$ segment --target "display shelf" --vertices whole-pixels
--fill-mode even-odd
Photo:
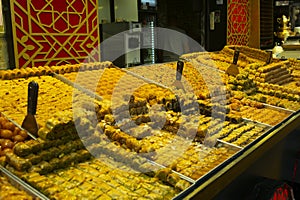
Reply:
[[[219,165],[214,168],[206,174],[197,180],[194,184],[196,184],[198,182],[205,182],[206,179],[211,176],[219,170],[223,168],[225,165],[226,167],[228,163],[232,162],[233,159],[237,157],[237,155],[234,155],[227,160],[223,162]],[[268,128],[269,130],[271,127],[270,125],[257,122],[261,125],[267,127],[266,132],[259,138],[262,138],[267,135],[269,134]],[[138,78],[140,78],[147,82],[156,83],[156,82],[151,81],[147,81],[150,80],[139,75],[133,74],[131,71],[129,74],[134,76]],[[291,111],[279,108],[273,106],[269,106],[273,109],[279,109],[281,111],[289,112],[289,115],[292,114]],[[128,71],[126,70],[120,70],[126,73],[128,73]],[[245,121],[252,122],[254,121],[247,119],[249,120],[245,120]],[[162,86],[166,88],[168,87],[164,86]],[[250,142],[250,146],[252,145]],[[160,85],[159,83],[158,85]],[[267,106],[266,104],[265,106]],[[184,195],[184,192],[183,193]]]
[[[233,108],[231,102],[224,106],[225,115],[219,115],[215,118],[211,116],[213,106],[220,107],[211,103],[211,95],[203,88],[195,87],[198,97],[193,97],[199,108],[196,115],[185,114],[175,106],[178,99],[170,90],[176,74],[176,63],[166,63],[164,64],[134,67],[130,69],[120,69],[109,65],[104,69],[87,65],[83,71],[75,70],[73,66],[51,70],[47,76],[54,83],[50,85],[53,91],[58,86],[68,99],[75,96],[71,91],[75,90],[84,94],[83,115],[78,118],[68,118],[68,130],[56,135],[52,131],[56,127],[64,127],[66,121],[60,121],[41,136],[50,140],[47,147],[42,147],[42,154],[48,153],[48,157],[41,157],[43,163],[48,165],[33,164],[31,169],[45,174],[33,173],[25,174],[25,178],[34,186],[35,178],[30,175],[35,174],[37,179],[41,178],[54,184],[52,189],[59,191],[59,195],[65,194],[61,191],[69,187],[68,181],[64,180],[64,186],[59,189],[59,178],[62,173],[72,179],[81,180],[79,174],[88,179],[92,176],[94,180],[101,182],[96,176],[106,177],[100,169],[108,170],[111,176],[120,178],[121,182],[112,184],[114,188],[119,186],[121,191],[128,191],[122,186],[133,176],[116,169],[121,166],[138,173],[135,178],[156,183],[162,195],[165,195],[161,189],[165,187],[173,192],[165,197],[176,199],[211,199],[215,196],[269,149],[285,137],[298,126],[300,119],[299,112],[246,99],[242,102],[238,94],[245,92],[243,87],[238,91],[233,91],[229,87],[230,93],[223,93],[227,97],[237,96],[235,100],[241,103],[241,109],[254,108],[260,113],[262,108],[266,109],[265,113],[273,109],[278,113],[286,114],[279,118],[278,123],[270,124],[249,119],[244,116],[232,116],[230,112]],[[187,64],[185,74],[187,79],[196,86],[204,85],[200,75],[191,64]],[[3,83],[10,84],[12,93],[16,88],[13,83],[20,84],[24,78],[17,80],[19,75],[15,71],[11,74],[3,74]],[[89,181],[89,183],[81,182],[83,187],[87,186],[93,188],[93,193],[103,197],[107,195],[96,182]],[[178,189],[179,185],[165,183],[169,173],[179,178],[175,181],[184,181],[190,186]],[[168,115],[164,116],[158,113],[154,116],[150,116],[150,107],[157,104],[161,106]],[[210,79],[214,87],[220,86],[224,87],[229,83],[223,80],[227,78],[224,73],[218,73],[220,77],[220,83]],[[76,120],[87,136],[79,139],[73,126]],[[216,136],[210,139],[217,142],[211,148],[204,143],[203,136]],[[97,127],[90,126],[90,111],[94,111],[97,116]],[[46,71],[42,73],[37,69],[32,70],[37,70],[34,78],[40,81],[44,80]],[[185,140],[186,147],[175,144],[176,135]],[[63,155],[61,159],[49,154],[50,151],[57,155],[65,151],[71,151],[67,156]],[[63,116],[53,115],[46,119],[48,123],[54,122]],[[181,155],[173,159],[172,155],[177,153],[176,148],[182,149],[188,147]],[[158,129],[153,122],[164,120],[166,125]],[[101,158],[101,162],[91,158],[89,153],[94,153]],[[42,101],[47,100],[47,92],[52,93],[48,90],[41,93]],[[126,128],[129,121],[133,121],[136,129]],[[170,153],[161,157],[157,156],[161,149]],[[154,169],[149,173],[144,173],[138,170],[148,168]],[[111,190],[110,195],[120,195],[116,188]],[[221,70],[221,68],[209,68],[205,73]],[[68,159],[74,160],[74,164],[64,166]],[[91,99],[99,101],[95,111],[95,104],[90,104]],[[196,131],[196,136],[190,141],[190,133]],[[111,106],[113,101],[120,103],[116,108]],[[42,192],[50,192],[45,185],[36,185],[45,187]],[[212,94],[220,95],[218,90],[211,90]],[[30,154],[41,156],[30,148]],[[119,93],[116,99],[112,99],[115,91]],[[233,139],[222,140],[231,134]],[[233,80],[238,87],[237,81],[245,78],[240,75],[241,79]],[[184,126],[183,131],[178,132],[180,125]],[[78,196],[87,194],[71,194],[67,191],[69,195]],[[128,112],[129,119],[121,121],[128,116],[123,113]],[[50,167],[49,171],[38,171],[47,169],[41,167]],[[57,169],[54,163],[64,167]],[[151,74],[152,70],[163,73]],[[135,83],[141,84],[131,90]],[[84,74],[78,80],[77,74]],[[79,141],[85,142],[87,149]],[[128,195],[136,195],[134,190]],[[250,84],[248,79],[243,85]],[[111,183],[110,178],[104,185]],[[72,101],[69,108],[72,113]],[[239,137],[243,140],[235,143]],[[97,75],[102,75],[99,81]],[[146,156],[136,156],[141,153]],[[112,171],[118,171],[116,176]],[[87,159],[80,160],[86,155]],[[27,155],[19,159],[26,159]],[[187,97],[187,92],[182,95]],[[57,102],[63,101],[56,98]],[[167,75],[167,79],[161,75]],[[14,80],[6,80],[10,77]],[[190,98],[186,103],[190,104]],[[24,83],[22,87],[27,88]],[[89,136],[91,130],[93,134]]]

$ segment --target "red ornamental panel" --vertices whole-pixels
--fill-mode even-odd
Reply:
[[[230,45],[248,45],[249,41],[250,27],[250,0],[228,0],[228,17],[227,22],[228,20],[227,35],[227,44]]]
[[[14,40],[15,61],[16,68],[44,66],[50,66],[68,64],[73,64],[83,62],[92,62],[100,60],[99,41],[100,43],[97,9],[97,0],[15,0],[11,0],[12,20],[14,22],[12,25]]]

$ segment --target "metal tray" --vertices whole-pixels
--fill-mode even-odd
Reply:
[[[279,112],[287,114],[287,117],[282,120],[282,121],[275,125],[271,125],[267,124],[257,121],[245,118],[242,119],[247,120],[260,124],[261,124],[272,127],[278,126],[276,125],[283,123],[281,122],[287,119],[295,113],[295,111],[279,107],[264,103],[263,102],[264,107],[269,109],[279,111]]]
[[[210,176],[210,172],[211,173],[216,170],[220,166],[227,162],[227,160],[229,160],[233,157],[240,151],[244,148],[234,145],[230,143],[225,142],[221,140],[217,139],[216,144],[213,146],[216,148],[224,147],[229,149],[235,152],[231,157],[225,160],[221,163],[218,165],[217,165],[214,167],[204,175],[195,181],[194,182],[198,181],[199,180],[204,179],[207,177],[205,176]],[[199,143],[199,146],[201,149],[200,145]]]
[[[176,171],[172,170],[171,171],[176,174],[180,177],[180,178],[189,182],[193,184],[194,182],[195,184],[195,180],[192,179]],[[155,166],[159,167],[161,169],[166,168],[166,167],[162,165],[148,159],[147,160],[147,161]]]
[[[213,168],[208,172],[204,175],[195,181],[194,182],[190,187],[183,191],[173,198],[173,200],[180,200],[182,199],[197,187],[202,184],[215,174],[216,172],[220,170],[234,159],[236,158],[239,153],[243,150],[243,148],[226,142],[219,140],[217,140],[217,142],[215,145],[215,147],[225,147],[230,149],[236,151],[232,156],[225,160],[221,163]]]
[[[238,152],[239,151],[243,149],[244,148],[239,146],[223,141],[219,139],[217,139],[217,143],[216,143],[215,147],[221,147],[219,146],[224,147],[225,147]]]
[[[78,89],[78,90],[83,92],[89,96],[90,96],[100,101],[104,99],[103,98],[97,94],[85,88],[80,85],[73,82],[61,75],[54,73],[53,76],[55,78],[70,86],[72,86],[74,88]]]
[[[295,111],[284,108],[279,107],[264,103],[263,104],[264,106],[268,108],[276,110],[281,112],[285,112],[285,113],[289,114],[289,116],[294,113],[295,113]]]
[[[148,83],[151,83],[159,86],[166,89],[170,89],[170,88],[162,84],[149,79],[139,75],[135,73],[125,69],[116,67],[115,68],[120,70],[121,71],[133,76],[142,80]],[[158,65],[160,64],[155,64]],[[142,67],[144,66],[139,66]]]
[[[234,146],[239,147],[243,149],[249,146],[251,146],[264,137],[269,134],[269,130],[273,128],[273,126],[271,126],[271,125],[256,121],[250,120],[252,119],[242,118],[244,122],[250,122],[255,123],[256,126],[264,128],[264,132],[253,141],[249,143],[243,147],[237,146],[233,144],[229,143],[227,144]],[[220,140],[221,142],[226,143],[227,143],[227,142]]]
[[[53,73],[53,77],[61,81],[66,84],[75,88],[85,93],[90,96],[95,98],[95,99],[100,101],[104,99],[103,98],[95,92],[93,92],[81,85],[73,82],[70,80],[66,78],[62,75],[55,73]],[[116,69],[117,69],[123,72],[135,77],[144,81],[147,83],[155,84],[156,85],[166,89],[170,89],[168,87],[164,85],[154,81],[146,78],[134,73],[129,71],[129,70],[124,69],[114,66],[112,67]]]
[[[246,122],[250,122],[254,123],[259,126],[263,126],[261,127],[269,129],[273,127],[273,126],[268,124],[257,121],[250,119],[246,118],[242,118],[243,121]]]
[[[34,188],[30,186],[30,185],[26,183],[18,177],[13,174],[2,166],[0,164],[0,172],[6,176],[11,184],[18,189],[24,191],[33,197],[37,199],[45,200],[49,200],[49,198],[44,195]]]

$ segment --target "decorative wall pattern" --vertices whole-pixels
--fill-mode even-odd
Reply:
[[[228,11],[227,40],[227,44],[230,45],[248,45],[249,41],[250,31],[250,0],[228,0]]]
[[[14,49],[16,61],[16,68],[39,66],[48,66],[79,63],[84,61],[91,62],[100,60],[99,37],[99,29],[97,13],[97,0],[15,0],[11,0],[12,19],[13,23],[12,25],[14,41]]]

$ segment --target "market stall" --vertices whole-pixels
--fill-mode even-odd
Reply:
[[[76,64],[71,65],[18,69],[2,71],[0,75],[1,113],[1,171],[14,181],[27,188],[34,188],[32,195],[42,199],[84,199],[167,199],[198,198],[211,199],[261,155],[296,128],[299,120],[300,96],[297,77],[299,62],[293,59],[283,61],[275,59],[271,60],[268,52],[243,46],[226,46],[221,52],[197,52],[181,56],[181,61],[121,69],[109,62]],[[40,130],[36,136],[23,130],[21,124],[27,112],[28,84],[33,81],[39,85],[36,119]],[[227,70],[231,66],[235,51],[239,51],[237,66],[239,73],[233,77]],[[183,65],[182,71],[178,70],[179,63]]]

